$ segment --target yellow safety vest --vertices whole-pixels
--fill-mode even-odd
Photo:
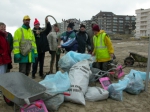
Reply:
[[[19,55],[19,58],[23,58],[21,59],[23,60],[19,61],[24,63],[25,62],[31,62],[29,63],[34,62],[33,59],[33,55],[36,54],[37,54],[37,49],[35,41],[35,38],[33,33],[31,29],[27,29],[29,30],[22,28],[23,32],[24,39],[26,40],[30,40],[32,44],[32,50],[34,50],[30,52],[27,56],[29,58],[25,58],[29,60],[27,60],[23,59],[25,60],[22,59],[26,57],[26,56]],[[20,50],[20,44],[22,36],[22,32],[20,27],[19,30],[18,28],[15,32],[13,44],[13,49],[14,55],[17,55],[21,53]]]
[[[96,60],[109,59],[110,58],[110,54],[109,54],[107,46],[106,46],[104,41],[105,39],[106,33],[101,33],[97,36],[95,36],[93,37],[95,50]]]

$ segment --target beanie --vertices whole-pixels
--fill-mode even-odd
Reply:
[[[23,20],[25,20],[29,19],[30,21],[30,17],[27,15],[23,17]]]
[[[71,28],[72,30],[74,26],[74,23],[69,23],[67,27]]]
[[[92,28],[93,31],[98,31],[99,33],[100,29],[98,25],[94,25]]]
[[[35,18],[34,25],[38,25],[37,24],[39,25],[40,24],[38,20],[36,19],[38,18]]]
[[[85,25],[82,24],[81,23],[80,28],[83,27],[85,28]]]

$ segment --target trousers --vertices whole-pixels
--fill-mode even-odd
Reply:
[[[19,72],[20,72],[28,76],[30,72],[31,68],[31,63],[19,63]]]
[[[38,57],[35,61],[36,62],[32,64],[32,76],[35,76],[36,72],[37,74],[38,62],[39,64],[39,72],[40,76],[43,76],[43,69],[44,63],[45,53],[40,53],[39,52]]]

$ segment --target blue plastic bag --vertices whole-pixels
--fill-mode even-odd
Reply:
[[[59,70],[55,75],[47,75],[44,80],[39,82],[41,84],[47,88],[47,92],[52,93],[61,93],[67,91],[70,87],[70,80],[67,72],[63,73],[62,74]]]
[[[78,53],[71,51],[69,52],[65,55],[59,60],[58,65],[61,69],[65,71],[69,71],[72,66],[78,62],[88,59],[92,58],[91,57],[91,55],[89,54],[84,54]]]
[[[125,77],[128,77],[129,78],[129,82],[126,89],[124,90],[127,92],[131,94],[135,94],[136,95],[140,93],[140,92],[144,90],[144,88],[143,79],[142,79],[140,74],[136,72],[135,73],[132,71]]]
[[[110,85],[109,85],[108,89],[109,93],[109,97],[115,100],[122,101],[123,99],[123,91],[127,86],[129,82],[129,79],[127,78],[122,79],[124,80],[119,80],[119,82],[118,83],[114,83]]]
[[[132,73],[139,74],[143,80],[146,80],[146,72],[143,72],[132,69],[129,74],[134,74]],[[149,75],[149,80],[150,78],[150,73]]]

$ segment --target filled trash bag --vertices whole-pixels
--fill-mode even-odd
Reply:
[[[49,94],[50,93],[61,93],[67,91],[70,87],[70,80],[67,72],[63,73],[62,74],[59,70],[55,75],[47,75],[44,80],[40,81],[39,83],[46,87]]]
[[[118,83],[114,83],[108,86],[109,96],[111,98],[115,100],[122,101],[123,99],[123,91],[127,86],[129,82],[129,79],[127,78],[122,79],[124,80],[119,80],[119,82]]]
[[[83,60],[90,59],[91,57],[91,55],[87,54],[83,54],[71,51],[69,52],[65,55],[59,60],[58,65],[61,69],[65,71],[69,71],[72,66],[78,62],[82,61]]]
[[[131,69],[130,73],[128,74],[134,74],[132,73],[139,74],[141,76],[142,80],[146,80],[146,72],[136,71],[138,70]],[[149,75],[149,81],[150,79],[150,73]]]
[[[104,100],[108,98],[109,94],[109,92],[108,91],[103,89],[99,87],[88,87],[87,93],[85,95],[85,99],[89,101],[95,101]]]
[[[140,74],[136,73],[134,73],[130,74],[132,73],[129,74],[125,77],[129,78],[129,82],[125,90],[127,92],[131,94],[135,94],[136,95],[140,93],[140,92],[144,90],[144,88],[143,79],[142,79]]]
[[[85,105],[85,100],[84,96],[87,91],[89,82],[89,78],[91,74],[91,72],[88,61],[86,60],[82,61],[77,63],[71,68],[69,72],[69,76],[71,83],[71,87],[69,89],[68,93],[70,93],[70,96],[65,96],[65,101],[68,101],[80,104]]]
[[[62,103],[64,102],[64,95],[63,94],[59,94],[57,95],[53,97],[53,96],[52,94],[52,98],[49,99],[44,101],[44,102],[46,106],[49,111],[57,111]],[[50,97],[49,95],[45,94],[44,97],[44,99],[46,99]]]

